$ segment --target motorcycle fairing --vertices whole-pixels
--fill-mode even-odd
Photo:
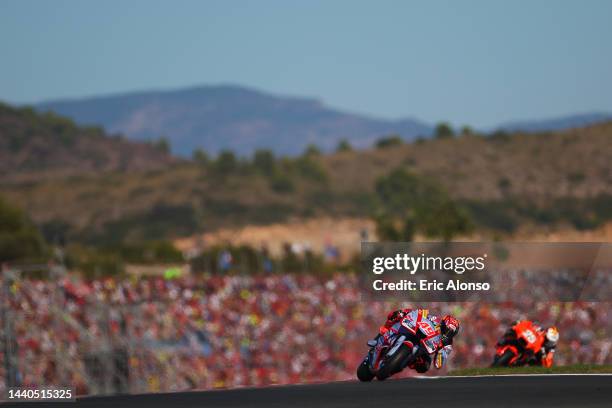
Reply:
[[[423,337],[420,342],[427,352],[428,354],[432,354],[436,352],[439,348],[441,341],[441,336],[440,332],[437,327],[434,323],[427,319],[423,319],[418,322],[419,331]]]
[[[521,321],[512,327],[518,339],[523,339],[526,349],[529,349],[535,353],[540,350],[544,342],[544,336],[538,329],[531,321]]]
[[[423,337],[420,342],[428,353],[432,354],[436,352],[441,341],[441,337],[437,325],[426,317],[427,313],[420,310],[413,310],[402,319],[401,326],[407,330],[412,334],[415,335],[419,332],[419,337]]]

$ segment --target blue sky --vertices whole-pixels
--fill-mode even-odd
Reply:
[[[281,94],[316,97],[336,108],[390,118],[410,116],[433,122],[444,119],[458,125],[489,126],[511,119],[538,118],[592,111],[612,111],[612,1],[397,1],[133,1],[62,1],[0,0],[0,99],[14,103],[24,103],[62,97],[75,97],[155,88],[160,89],[204,84],[235,83]]]

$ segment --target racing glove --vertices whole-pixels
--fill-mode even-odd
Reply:
[[[395,321],[402,317],[403,317],[403,311],[400,309],[393,311],[388,314],[387,319],[389,321]]]

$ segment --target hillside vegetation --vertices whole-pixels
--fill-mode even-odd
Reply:
[[[554,133],[516,134],[498,133],[487,137],[475,136],[465,136],[440,140],[428,140],[382,149],[376,149],[332,155],[323,160],[331,178],[331,182],[345,192],[371,187],[377,178],[395,168],[402,167],[437,180],[456,198],[486,200],[497,200],[513,197],[539,202],[545,202],[555,198],[568,197],[584,198],[612,192],[612,121],[604,124]]]
[[[458,203],[478,228],[496,233],[511,233],[520,225],[527,223],[543,226],[565,223],[580,229],[593,228],[612,218],[612,122],[556,133],[475,135],[470,132],[404,144],[397,138],[389,138],[375,148],[357,151],[344,142],[335,154],[323,155],[312,145],[303,155],[292,158],[277,158],[269,151],[259,151],[249,159],[240,159],[230,152],[223,152],[213,160],[200,150],[191,161],[175,161],[155,147],[117,140],[71,124],[54,125],[60,118],[34,114],[29,111],[3,107],[0,153],[3,169],[0,192],[27,212],[49,238],[58,234],[89,242],[109,242],[169,238],[226,227],[279,222],[292,218],[309,218],[317,216],[372,216],[380,206],[380,197],[375,188],[378,181],[401,168],[411,178],[423,180]],[[47,146],[44,154],[35,153],[38,145]],[[52,175],[54,170],[63,170],[61,177]],[[28,142],[14,144],[22,138]],[[69,141],[63,142],[63,133]]]
[[[109,137],[98,127],[78,127],[71,120],[51,113],[39,114],[28,108],[16,108],[0,103],[0,173],[3,179],[14,177],[21,178],[32,174],[35,179],[57,175],[79,174],[112,171],[135,171],[159,168],[173,162],[175,160],[161,149],[148,144],[128,142],[119,137]]]

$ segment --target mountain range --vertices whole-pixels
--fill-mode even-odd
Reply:
[[[394,133],[409,141],[419,136],[426,137],[433,133],[433,125],[411,118],[389,120],[351,113],[332,108],[315,99],[276,95],[235,85],[219,85],[214,86],[201,86],[177,90],[137,92],[75,99],[53,100],[36,104],[35,108],[41,111],[52,111],[71,118],[79,124],[102,126],[110,133],[120,133],[133,140],[155,140],[163,137],[169,140],[173,153],[185,156],[191,155],[194,149],[201,148],[213,154],[225,149],[231,150],[241,155],[247,155],[260,148],[272,149],[277,154],[295,155],[301,153],[311,143],[326,151],[332,151],[342,139],[348,140],[354,147],[363,148],[370,146],[380,138]],[[612,119],[612,114],[599,113],[570,116],[556,119],[506,123],[494,128],[512,131],[532,131],[555,130],[581,126]]]
[[[418,120],[408,119],[393,121],[378,119],[344,112],[327,107],[315,99],[278,96],[238,86],[204,86],[180,90],[143,92],[81,99],[52,101],[39,104],[35,107],[43,111],[50,110],[71,118],[82,125],[102,125],[109,133],[121,133],[134,140],[151,140],[162,136],[168,139],[175,154],[188,155],[196,148],[202,148],[209,152],[216,153],[224,149],[229,149],[243,155],[248,154],[259,148],[269,148],[280,154],[297,154],[302,152],[308,144],[315,144],[325,151],[332,150],[344,137],[356,147],[367,147],[383,135],[397,133],[408,139],[421,135],[425,136],[431,133],[432,127]]]

